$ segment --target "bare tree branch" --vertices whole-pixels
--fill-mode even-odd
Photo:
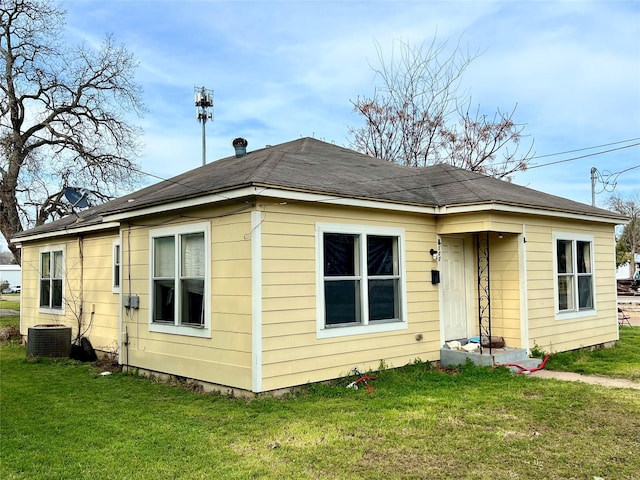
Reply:
[[[352,147],[361,152],[407,166],[420,167],[444,162],[499,178],[509,179],[513,173],[525,169],[532,152],[532,143],[525,155],[517,155],[525,126],[514,121],[515,109],[506,114],[498,110],[492,117],[482,114],[478,106],[475,112],[471,112],[471,97],[460,89],[461,77],[478,54],[464,53],[459,44],[448,54],[445,43],[439,43],[435,37],[430,44],[412,45],[402,42],[394,43],[391,58],[386,62],[379,44],[376,44],[380,66],[372,68],[379,83],[372,97],[362,96],[353,101],[354,110],[364,118],[365,127],[349,128]]]
[[[623,245],[623,251],[620,259],[616,260],[618,264],[629,262],[633,265],[634,254],[640,254],[640,192],[636,191],[629,198],[625,198],[617,194],[611,196],[608,201],[608,204],[611,209],[629,218],[629,222],[624,227],[621,234],[618,239],[618,243]],[[632,268],[631,275],[634,273]]]
[[[0,114],[0,171],[2,178],[0,185],[0,229],[7,240],[24,229],[68,214],[69,208],[63,198],[63,190],[70,185],[80,185],[93,192],[101,192],[102,199],[112,197],[134,186],[138,178],[136,166],[131,159],[138,156],[140,131],[128,121],[132,113],[140,115],[146,111],[141,100],[141,88],[133,81],[137,62],[134,56],[108,36],[97,51],[84,46],[68,47],[61,42],[66,12],[50,0],[1,0],[0,5]],[[9,247],[18,260],[19,251],[9,242]]]

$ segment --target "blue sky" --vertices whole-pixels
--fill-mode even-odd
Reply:
[[[363,122],[353,111],[350,100],[374,92],[372,65],[377,65],[376,42],[388,54],[395,39],[411,43],[430,42],[434,36],[453,45],[459,40],[472,51],[483,51],[466,72],[462,84],[486,112],[510,110],[517,104],[516,121],[527,124],[525,131],[534,142],[536,156],[529,171],[517,174],[513,182],[586,203],[591,203],[590,169],[595,166],[599,172],[618,172],[616,192],[627,196],[640,189],[640,158],[640,134],[640,2],[632,1],[366,1],[111,1],[66,0],[68,41],[97,43],[109,32],[140,59],[137,81],[142,85],[148,114],[137,122],[145,129],[142,170],[165,179],[201,165],[201,127],[196,120],[193,96],[195,85],[214,90],[214,121],[207,123],[207,161],[232,155],[231,140],[239,135],[248,139],[250,150],[307,136],[349,146],[348,126],[359,127]],[[540,165],[627,146],[609,153],[547,166]],[[604,206],[609,192],[597,194],[598,206]],[[547,155],[576,150],[563,155]]]

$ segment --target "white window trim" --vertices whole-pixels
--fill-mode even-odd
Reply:
[[[407,313],[406,263],[405,258],[405,230],[401,228],[370,226],[351,224],[316,223],[316,312],[317,338],[320,339],[403,330],[408,328]],[[400,273],[399,321],[379,322],[373,324],[347,325],[325,327],[324,270],[324,260],[323,237],[325,233],[340,233],[344,234],[393,236],[398,238],[398,266]],[[361,248],[361,263],[367,249]]]
[[[49,245],[39,249],[38,260],[38,296],[37,298],[39,313],[57,315],[65,315],[66,305],[66,277],[67,271],[66,266],[67,260],[66,247],[63,243],[62,245]],[[63,261],[62,270],[63,268],[62,277],[62,304],[60,309],[40,306],[41,282],[42,254],[49,252],[56,252],[58,251],[62,251]]]
[[[202,222],[162,228],[150,230],[149,235],[149,315],[148,323],[149,325],[149,331],[153,332],[196,337],[207,338],[211,338],[211,246],[210,223],[206,222]],[[204,298],[205,303],[204,322],[204,326],[176,325],[171,325],[156,323],[153,322],[154,287],[153,282],[154,252],[154,238],[159,237],[195,233],[200,233],[204,231],[205,257]],[[179,272],[180,255],[176,254],[176,264],[175,273]]]
[[[119,239],[113,241],[112,246],[112,293],[117,294],[121,293],[122,277],[122,252],[121,243]],[[116,261],[119,268],[118,274],[119,278],[116,279],[115,271]],[[118,280],[118,284],[116,286],[116,280]],[[117,257],[116,254],[116,249],[117,251]]]
[[[595,316],[597,312],[596,277],[595,258],[595,244],[593,235],[577,233],[561,232],[553,232],[553,275],[555,320],[569,320]],[[574,310],[560,310],[559,305],[557,251],[557,242],[558,240],[591,242],[590,254],[592,283],[593,309],[578,310],[578,302],[577,281],[574,286],[575,304]],[[576,260],[577,252],[574,251],[574,263]]]

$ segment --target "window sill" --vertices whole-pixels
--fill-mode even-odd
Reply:
[[[169,324],[151,323],[149,326],[149,331],[152,332],[176,335],[205,338],[211,338],[211,333],[210,329],[205,327],[184,325],[178,326]]]
[[[39,307],[39,313],[42,314],[60,315],[64,315],[66,313],[65,312],[63,308],[55,308]]]
[[[408,328],[407,322],[403,321],[392,321],[394,322],[379,323],[364,325],[355,325],[351,326],[345,325],[328,327],[317,330],[317,339],[342,337],[345,336],[360,335],[396,331],[403,330]]]
[[[589,317],[593,317],[597,315],[597,309],[587,309],[589,310],[572,311],[568,311],[556,312],[555,319],[560,321],[576,319]]]

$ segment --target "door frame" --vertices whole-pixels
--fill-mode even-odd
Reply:
[[[466,324],[467,336],[472,336],[469,332],[475,332],[474,319],[476,310],[475,303],[477,295],[474,291],[474,272],[473,237],[467,233],[463,235],[446,235],[438,236],[438,244],[443,245],[449,238],[462,239],[463,245],[464,288],[465,292]],[[442,286],[439,290],[440,346],[445,345],[444,298],[444,294]],[[442,257],[440,253],[438,260],[438,269],[441,270],[442,264]],[[440,272],[441,277],[448,272]]]

